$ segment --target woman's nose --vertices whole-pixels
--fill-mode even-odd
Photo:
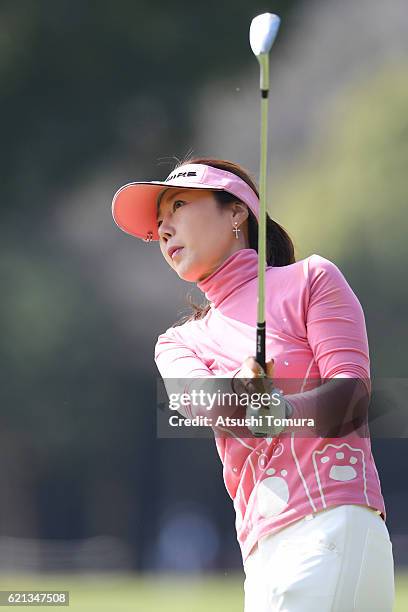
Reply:
[[[166,240],[172,237],[174,233],[174,230],[172,226],[167,219],[163,219],[158,229],[158,234],[160,239]]]

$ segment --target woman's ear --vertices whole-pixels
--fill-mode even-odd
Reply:
[[[232,213],[232,218],[233,222],[237,221],[237,222],[240,226],[249,216],[248,207],[244,204],[240,202],[236,201],[237,202],[233,202],[231,207]]]

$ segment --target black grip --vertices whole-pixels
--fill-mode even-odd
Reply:
[[[257,325],[256,338],[256,360],[259,364],[264,370],[266,375],[265,352],[265,331],[266,327],[265,322],[259,323],[258,321]]]

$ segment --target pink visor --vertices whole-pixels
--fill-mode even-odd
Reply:
[[[129,234],[142,239],[147,242],[159,239],[157,224],[157,202],[159,194],[166,188],[173,187],[205,189],[226,191],[237,197],[237,199],[245,203],[259,221],[259,200],[256,194],[246,182],[233,173],[202,164],[187,164],[174,170],[163,182],[157,181],[128,183],[120,188],[114,196],[112,203],[112,214],[115,222],[121,230]]]

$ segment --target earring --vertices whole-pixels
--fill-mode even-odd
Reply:
[[[236,239],[240,238],[238,236],[238,232],[242,231],[239,228],[235,227],[231,230],[236,233],[235,234]],[[235,226],[237,226],[237,222],[235,220]]]

